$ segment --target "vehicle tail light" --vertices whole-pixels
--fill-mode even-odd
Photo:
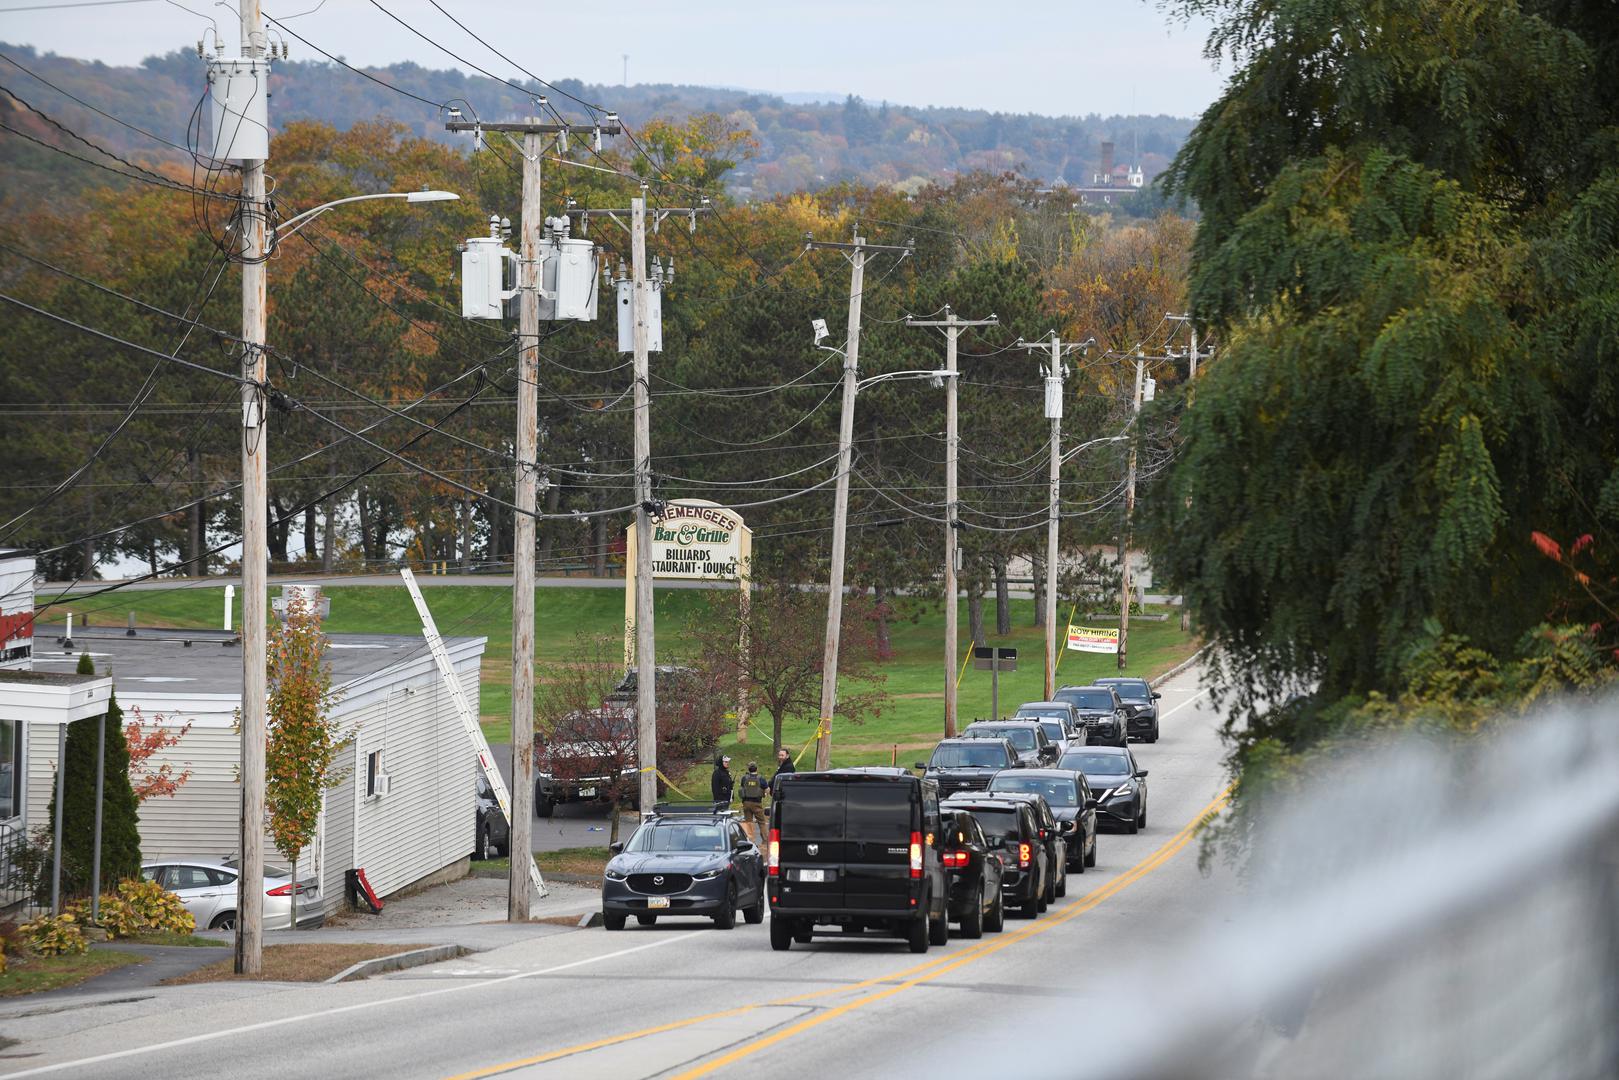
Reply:
[[[772,829],[769,834],[768,849],[768,874],[772,877],[778,877],[780,872],[779,867],[780,840],[778,829]]]
[[[1030,843],[1026,842],[1020,842],[1018,850],[1019,854],[1019,864],[1021,868],[1027,868],[1030,864],[1032,860],[1032,847]]]
[[[289,882],[289,884],[268,890],[266,896],[289,896],[292,892],[292,886]]]
[[[914,880],[922,878],[923,874],[922,836],[921,832],[911,832],[909,849],[910,871],[910,878]]]
[[[949,851],[943,853],[941,857],[945,867],[953,869],[965,868],[969,861],[969,854],[964,851]]]

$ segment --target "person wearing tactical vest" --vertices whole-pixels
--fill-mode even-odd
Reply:
[[[763,799],[767,788],[763,777],[760,773],[757,762],[749,762],[747,769],[738,784],[738,793],[741,801],[743,826],[753,834],[754,843],[762,847],[769,828],[767,815],[763,807]]]

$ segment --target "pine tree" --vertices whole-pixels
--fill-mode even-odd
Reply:
[[[101,880],[104,890],[124,879],[139,876],[141,857],[137,815],[138,803],[129,780],[129,757],[121,711],[114,696],[109,699],[107,715],[81,720],[69,725],[66,756],[66,801],[63,820],[63,892],[69,896],[89,893],[94,846],[96,762],[99,724],[106,722],[101,859]],[[54,830],[56,799],[54,790],[48,814],[48,829]],[[85,655],[80,662],[80,671],[89,666]]]

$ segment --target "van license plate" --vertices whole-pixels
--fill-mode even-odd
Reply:
[[[799,871],[799,880],[803,882],[824,883],[825,879],[825,871],[820,869],[806,869]]]
[[[665,909],[670,907],[670,899],[667,897],[649,897],[647,901],[647,905],[649,909]]]
[[[589,787],[583,787],[579,789],[579,795],[583,798],[588,798],[596,796],[597,792],[597,788],[593,786]]]

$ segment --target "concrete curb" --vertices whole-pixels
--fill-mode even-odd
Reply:
[[[1211,646],[1206,645],[1201,647],[1188,658],[1166,672],[1158,676],[1152,681],[1156,684],[1164,682],[1175,677],[1189,669],[1203,659],[1206,653],[1210,651]]]
[[[325,981],[328,985],[387,972],[409,968],[456,958],[467,955],[474,951],[465,946],[452,944],[427,947],[359,962]]]

